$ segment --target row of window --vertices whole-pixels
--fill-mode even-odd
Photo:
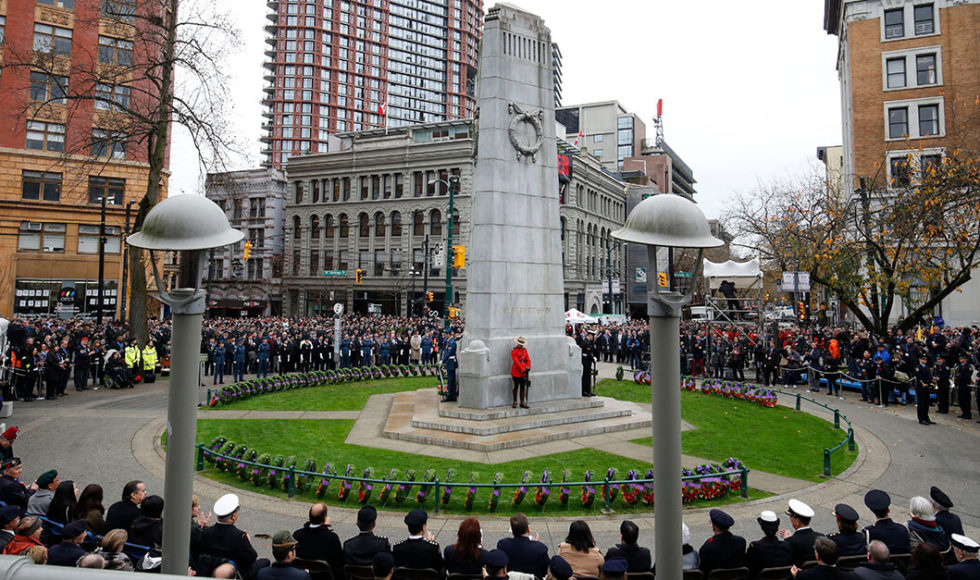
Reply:
[[[22,200],[34,201],[59,202],[61,198],[63,176],[62,173],[22,170]],[[125,192],[125,179],[97,176],[88,176],[88,204],[102,204],[103,197],[107,205],[122,205]]]
[[[58,152],[64,152],[66,126],[63,124],[44,121],[28,120],[27,125],[25,148],[34,150]],[[125,134],[103,129],[93,128],[91,140],[91,154],[95,157],[110,157],[116,159],[124,159],[126,154]]]
[[[72,49],[73,35],[73,29],[40,23],[34,23],[33,50],[39,52],[52,53],[59,56],[70,57]],[[117,38],[99,35],[98,63],[128,66],[132,64],[133,42]]]
[[[359,200],[400,199],[405,193],[407,173],[386,174],[364,175],[356,177],[331,178],[307,181],[297,181],[293,183],[293,204],[300,205],[306,203],[306,191],[309,184],[310,203],[350,201],[355,192],[359,192]],[[444,169],[412,172],[411,183],[413,197],[434,196],[443,196],[448,194],[448,185],[450,178],[460,176],[460,168]]]
[[[944,105],[942,97],[935,98],[900,101],[885,102],[886,125],[886,140],[915,139],[921,138],[940,137],[945,134],[944,125]]]
[[[936,34],[938,30],[935,7],[933,3],[921,3],[885,10],[882,22],[882,37],[885,41]]]
[[[928,175],[942,164],[944,153],[942,149],[930,149],[921,151],[909,152],[890,152],[888,160],[888,168],[889,186],[894,187],[906,187],[923,182]]]
[[[358,215],[358,237],[365,240],[371,236],[372,225],[375,238],[384,239],[390,229],[390,237],[402,237],[403,231],[402,212],[394,211],[388,216],[382,212],[375,212],[373,221],[366,212]],[[427,234],[439,237],[443,232],[441,211],[437,209],[429,210],[428,233],[425,227],[426,219],[423,211],[417,210],[412,213],[411,231],[413,236],[423,236]],[[351,224],[347,214],[341,213],[335,225],[333,215],[324,215],[322,228],[325,239],[329,241],[338,233],[341,239],[349,238]],[[319,241],[321,236],[321,219],[317,214],[309,217],[308,232],[310,241]],[[292,225],[293,239],[297,241],[302,240],[304,229],[300,216],[294,216]],[[453,236],[460,236],[460,221],[458,212],[454,212]]]
[[[20,224],[18,235],[18,251],[65,252],[66,223],[46,223],[25,221]],[[78,231],[77,254],[96,254],[99,250],[99,241],[100,225],[79,224]],[[105,254],[120,254],[121,240],[121,228],[114,226],[105,226]]]

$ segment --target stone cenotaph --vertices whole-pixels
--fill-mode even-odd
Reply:
[[[511,405],[511,352],[517,336],[525,336],[532,365],[528,401],[537,402],[581,397],[581,349],[564,333],[564,294],[558,194],[557,153],[554,113],[555,101],[551,36],[542,19],[508,4],[498,4],[490,9],[485,19],[478,78],[478,132],[472,203],[472,231],[468,250],[466,326],[459,356],[460,407],[479,409]]]

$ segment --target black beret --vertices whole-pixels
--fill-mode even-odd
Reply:
[[[608,574],[615,574],[617,575],[626,573],[628,569],[628,562],[623,558],[613,558],[605,561],[602,567],[602,571]]]
[[[564,558],[556,555],[552,557],[549,563],[549,569],[552,576],[558,580],[568,580],[573,574],[572,568]]]
[[[426,524],[427,520],[427,513],[421,509],[417,508],[410,511],[404,518],[404,522],[409,528],[416,529]]]
[[[488,552],[485,562],[486,565],[495,568],[501,569],[508,565],[509,559],[507,555],[503,550],[495,549]]]
[[[61,534],[62,538],[71,539],[78,537],[81,534],[86,531],[86,520],[75,520],[64,525]]]
[[[372,565],[375,578],[382,578],[387,576],[395,567],[393,556],[388,552],[380,552],[372,559]]]
[[[840,503],[835,506],[834,511],[835,515],[842,520],[850,522],[857,522],[859,518],[857,511],[847,504]]]
[[[953,507],[953,504],[949,496],[937,487],[933,485],[930,489],[930,497],[935,503],[947,509]]]
[[[864,500],[865,505],[872,511],[883,511],[889,508],[890,504],[891,504],[890,497],[884,490],[874,489],[866,493]]]
[[[0,526],[6,525],[22,515],[22,509],[18,506],[12,504],[0,508]]]
[[[719,509],[712,509],[709,513],[710,522],[717,527],[726,529],[731,527],[734,523],[734,519],[727,513]]]

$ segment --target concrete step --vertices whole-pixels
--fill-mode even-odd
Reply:
[[[439,404],[438,413],[440,417],[455,419],[464,419],[470,421],[494,421],[519,416],[523,417],[534,415],[593,408],[599,408],[604,406],[604,400],[593,397],[552,401],[536,402],[530,402],[530,409],[503,407],[487,409],[474,409],[462,408],[452,403]]]

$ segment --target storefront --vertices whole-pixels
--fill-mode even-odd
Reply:
[[[23,279],[17,278],[15,285],[13,315],[23,317],[42,317],[57,316],[63,318],[70,318],[78,316],[95,319],[99,311],[98,280],[73,280]],[[117,312],[118,296],[118,280],[104,280],[101,307],[103,317],[114,318]]]

